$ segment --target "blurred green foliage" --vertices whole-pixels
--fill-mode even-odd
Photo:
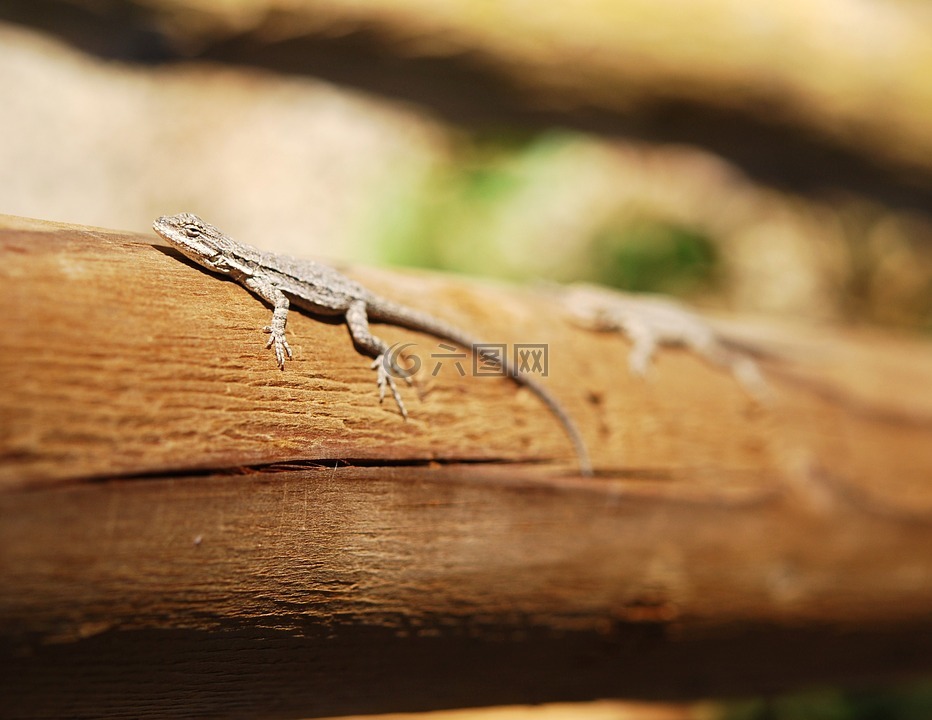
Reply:
[[[700,230],[645,213],[627,212],[623,203],[613,208],[609,218],[585,217],[587,198],[599,193],[591,187],[575,187],[574,177],[593,182],[585,167],[591,142],[574,133],[553,131],[535,134],[508,133],[463,136],[454,147],[448,163],[441,166],[420,193],[401,200],[394,197],[381,231],[388,263],[522,280],[543,278],[562,281],[592,281],[627,290],[685,295],[712,290],[718,278],[716,243]],[[580,217],[574,217],[573,196],[582,197]],[[564,227],[554,230],[553,216],[569,218]],[[563,212],[553,207],[563,201],[571,204]],[[547,255],[561,258],[546,268]]]
[[[381,262],[519,281],[593,282],[627,291],[661,293],[734,309],[750,308],[820,318],[843,318],[852,323],[870,322],[932,332],[932,222],[857,199],[819,200],[760,186],[705,154],[605,143],[578,133],[553,129],[545,132],[451,133],[435,164],[415,181],[380,189],[375,229],[364,227],[365,237],[375,238]]]
[[[863,690],[855,691],[833,690],[792,694],[774,698],[748,700],[726,704],[721,720],[927,720],[932,717],[932,681],[927,680],[917,684],[885,690]]]
[[[489,260],[488,253],[479,253],[480,245],[486,242],[488,233],[482,233],[483,218],[496,210],[507,206],[513,192],[521,187],[521,178],[508,168],[509,160],[533,154],[537,135],[504,131],[488,134],[461,135],[455,143],[448,161],[436,169],[423,187],[407,188],[408,194],[400,199],[395,193],[377,215],[382,221],[380,246],[385,249],[384,260],[391,264],[455,272],[473,273],[496,276],[504,274],[503,269]],[[468,257],[475,262],[462,262],[463,254],[454,252],[462,239],[475,226],[468,247]]]
[[[599,283],[634,292],[657,292],[685,296],[709,289],[714,286],[717,275],[717,251],[712,239],[698,230],[658,220],[644,218],[613,223],[600,230],[591,241],[590,249],[594,278]]]

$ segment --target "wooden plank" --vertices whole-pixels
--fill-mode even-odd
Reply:
[[[369,360],[355,352],[345,327],[292,313],[289,330],[296,358],[281,373],[264,347],[269,310],[245,290],[183,262],[158,239],[10,220],[2,235],[5,322],[0,367],[8,383],[0,409],[11,421],[0,449],[0,479],[10,483],[294,460],[348,458],[385,461],[470,460],[560,460],[567,469],[575,464],[560,427],[536,398],[504,379],[470,377],[471,360],[444,362],[436,378],[431,375],[443,350],[436,339],[387,326],[378,329],[388,342],[413,341],[424,366],[421,404],[411,397],[411,420],[404,424],[390,402],[379,406]],[[624,452],[623,467],[651,467],[660,455],[665,472],[684,439],[700,452],[724,432],[739,440],[726,449],[720,441],[714,452],[721,463],[754,467],[760,462],[751,446],[761,429],[745,422],[754,405],[727,376],[686,355],[671,354],[658,365],[655,380],[672,391],[663,396],[652,385],[627,374],[624,342],[576,330],[560,319],[557,304],[527,292],[427,275],[391,275],[369,271],[357,274],[390,296],[436,313],[492,342],[549,344],[549,377],[543,379],[587,431],[604,466],[611,467]],[[678,410],[714,397],[718,427],[679,427]]]
[[[929,669],[931,524],[875,512],[858,504],[834,502],[830,510],[801,505],[792,494],[684,499],[661,483],[633,480],[549,481],[539,468],[431,467],[328,468],[83,483],[0,494],[0,690],[11,716],[331,715],[612,697],[676,699],[765,691],[816,683],[890,678]]]
[[[294,315],[289,326],[296,360],[280,373],[262,347],[267,311],[243,290],[180,261],[149,237],[5,218],[1,222],[0,414],[0,691],[12,716],[324,715],[630,696],[669,699],[780,688],[802,683],[886,677],[928,669],[932,594],[932,451],[932,353],[927,342],[750,324],[741,331],[771,353],[764,366],[774,397],[768,405],[752,401],[729,376],[682,351],[663,351],[647,380],[627,376],[625,341],[571,328],[547,300],[524,291],[432,275],[353,270],[377,289],[497,340],[551,342],[549,385],[574,413],[592,447],[598,476],[579,478],[562,432],[530,394],[501,379],[462,377],[445,367],[405,425],[390,406],[378,406],[369,364],[354,351],[344,327]],[[413,338],[433,351],[432,340],[392,328],[378,328],[391,342]]]
[[[387,342],[412,341],[425,366],[424,403],[409,392],[410,422],[403,422],[392,402],[379,404],[371,360],[357,353],[344,326],[292,314],[288,324],[295,357],[283,373],[276,367],[261,329],[269,320],[269,310],[245,290],[184,263],[158,239],[9,220],[2,236],[5,338],[0,353],[0,368],[8,383],[0,403],[0,411],[10,420],[2,445],[0,481],[19,482],[169,470],[179,467],[219,467],[295,459],[349,458],[382,461],[559,458],[572,466],[571,447],[539,401],[504,378],[461,377],[454,361],[446,361],[435,379],[429,376],[441,352],[437,339],[388,327],[378,329]],[[421,307],[471,307],[488,318],[475,324],[490,342],[550,339],[534,316],[519,325],[516,305],[504,291],[468,292],[463,282],[407,279],[411,296]],[[566,332],[555,336],[552,375],[563,378],[554,391],[573,387],[572,352],[555,350],[570,335]],[[586,400],[579,387],[566,398],[570,409]],[[446,314],[471,325],[469,310]],[[472,360],[464,354],[461,364],[468,372]]]
[[[449,360],[430,378],[441,349],[436,339],[383,325],[376,330],[390,342],[412,342],[425,367],[418,379],[423,402],[407,391],[412,419],[403,423],[391,403],[378,404],[370,362],[355,351],[344,326],[293,313],[288,327],[296,358],[279,372],[264,345],[268,310],[243,289],[181,261],[157,239],[8,218],[0,223],[2,301],[0,370],[5,381],[0,413],[6,420],[0,443],[0,481],[7,485],[297,460],[357,459],[378,462],[535,460],[573,470],[572,451],[560,428],[537,399],[504,379],[470,377],[470,358],[463,359],[465,378]],[[932,423],[931,344],[877,335],[750,326],[754,342],[782,358],[764,365],[775,392],[771,405],[757,404],[726,374],[679,350],[662,351],[647,380],[626,373],[627,344],[621,338],[577,330],[562,320],[557,302],[529,292],[442,276],[357,270],[354,275],[395,299],[430,310],[492,342],[549,344],[549,377],[543,379],[580,424],[602,472],[640,473],[673,480],[689,475],[684,492],[785,481],[805,490],[813,472],[826,472],[871,493],[874,479],[883,475],[886,502],[929,505],[925,484],[931,461],[924,442]]]

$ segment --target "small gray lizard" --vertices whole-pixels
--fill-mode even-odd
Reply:
[[[745,353],[731,347],[736,345],[719,337],[706,321],[678,303],[666,297],[651,295],[635,295],[587,284],[575,284],[559,288],[559,299],[567,318],[576,325],[594,331],[623,333],[633,344],[629,357],[629,369],[633,374],[644,375],[658,345],[679,345],[691,350],[712,363],[728,369],[753,397],[763,401],[767,394],[767,386],[755,362]]]
[[[328,316],[343,316],[357,350],[374,358],[372,368],[376,370],[380,401],[384,399],[386,387],[390,390],[403,417],[407,418],[407,412],[394,380],[395,374],[410,381],[406,372],[397,365],[388,345],[369,331],[369,320],[395,325],[434,336],[473,350],[480,344],[458,329],[428,315],[380,297],[331,267],[312,261],[262,251],[249,245],[239,243],[193,214],[183,213],[177,215],[160,217],[152,223],[154,230],[184,255],[207,269],[230,277],[273,306],[272,323],[263,330],[270,335],[266,348],[273,348],[278,366],[284,370],[285,359],[293,356],[285,336],[285,329],[290,301],[313,314]],[[582,474],[590,475],[592,471],[587,449],[577,426],[554,396],[533,378],[517,370],[505,358],[501,358],[504,373],[536,395],[561,424],[574,445]]]

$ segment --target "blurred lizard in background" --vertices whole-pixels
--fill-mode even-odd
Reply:
[[[757,366],[740,344],[721,338],[703,318],[672,299],[655,295],[635,295],[587,284],[559,286],[558,293],[565,315],[573,324],[586,329],[602,332],[615,332],[625,335],[633,344],[628,360],[629,369],[634,374],[645,375],[658,345],[683,346],[714,364],[728,369],[752,396],[760,400],[766,399],[767,386]]]

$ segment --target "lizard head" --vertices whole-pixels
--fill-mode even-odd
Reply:
[[[231,252],[235,250],[234,244],[220,230],[190,213],[183,213],[171,216],[161,216],[153,222],[153,229],[186,256],[201,265],[217,272],[229,272],[228,260]]]

